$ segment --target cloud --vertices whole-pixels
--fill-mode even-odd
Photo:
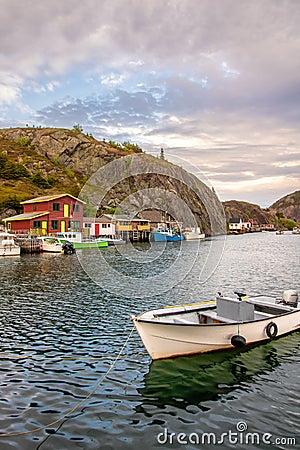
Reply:
[[[34,110],[30,118],[45,125],[72,126],[79,122],[88,131],[99,137],[136,141],[150,151],[161,146],[181,154],[200,164],[225,195],[237,188],[247,193],[246,183],[255,198],[259,195],[264,196],[263,185],[270,196],[268,185],[278,184],[277,194],[294,183],[294,191],[299,185],[298,169],[300,98],[299,80],[300,66],[300,3],[293,0],[264,1],[208,0],[191,1],[115,0],[87,0],[81,3],[74,0],[28,1],[0,0],[2,18],[0,31],[1,49],[0,104],[5,105],[6,120],[20,120],[11,104],[28,105],[27,111]]]

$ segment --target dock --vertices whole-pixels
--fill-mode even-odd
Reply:
[[[22,235],[18,235],[15,239],[16,244],[20,246],[21,250],[21,253],[26,253],[30,254],[35,253],[39,253],[43,250],[41,248],[41,244],[39,241],[35,236]]]

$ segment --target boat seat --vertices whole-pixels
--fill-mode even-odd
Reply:
[[[255,311],[255,319],[258,318],[262,318],[273,317],[273,314],[267,313],[260,311]]]
[[[280,312],[289,312],[294,309],[287,305],[284,305],[276,303],[272,303],[264,301],[260,301],[255,299],[254,300],[250,299],[249,302],[253,304],[254,306],[261,307],[269,308],[273,310],[277,310],[280,315]],[[276,314],[276,311],[274,314],[272,311],[271,315]]]
[[[225,323],[237,323],[237,321],[223,317],[217,315],[215,311],[211,311],[211,312],[208,311],[206,312],[201,313],[202,316],[209,318],[213,320],[214,320]]]

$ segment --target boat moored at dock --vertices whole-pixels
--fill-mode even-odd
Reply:
[[[184,237],[179,231],[174,231],[173,229],[169,228],[161,227],[159,227],[153,231],[153,238],[155,242],[172,242],[181,241],[185,238]]]
[[[40,250],[44,252],[59,253],[63,253],[63,245],[61,241],[58,238],[50,236],[39,236],[36,238],[40,246]]]
[[[215,301],[205,301],[198,304],[169,307],[145,312],[131,318],[141,338],[143,343],[152,359],[160,359],[227,349],[267,341],[294,331],[300,328],[300,308],[297,291],[290,290],[284,292],[281,299],[263,295],[248,297],[240,293],[236,293],[238,298],[224,297],[219,293]]]
[[[94,240],[90,239],[86,239],[81,232],[60,232],[55,235],[60,239],[62,243],[67,241],[73,244],[73,245],[75,249],[92,248],[98,248],[102,247],[104,248],[108,246],[108,242],[105,240],[94,239]]]
[[[15,236],[16,235],[5,232],[1,232],[0,235],[0,256],[16,256],[20,255],[21,250],[20,246],[16,244],[15,240]]]
[[[205,234],[203,233],[201,233],[201,231],[199,227],[192,227],[194,228],[187,229],[183,231],[184,239],[189,240],[198,240],[205,239]]]

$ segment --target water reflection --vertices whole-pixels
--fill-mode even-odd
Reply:
[[[161,407],[170,405],[185,409],[187,405],[195,405],[205,410],[204,402],[211,400],[219,400],[223,394],[227,394],[237,389],[247,389],[248,384],[253,382],[256,376],[271,372],[283,362],[285,358],[293,355],[296,348],[300,348],[299,339],[300,332],[296,332],[290,335],[268,343],[254,346],[243,351],[235,349],[221,352],[162,360],[153,361],[150,366],[149,371],[144,378],[144,386],[138,391],[143,397],[143,402],[138,408],[139,412],[143,411],[143,405],[151,404]]]

